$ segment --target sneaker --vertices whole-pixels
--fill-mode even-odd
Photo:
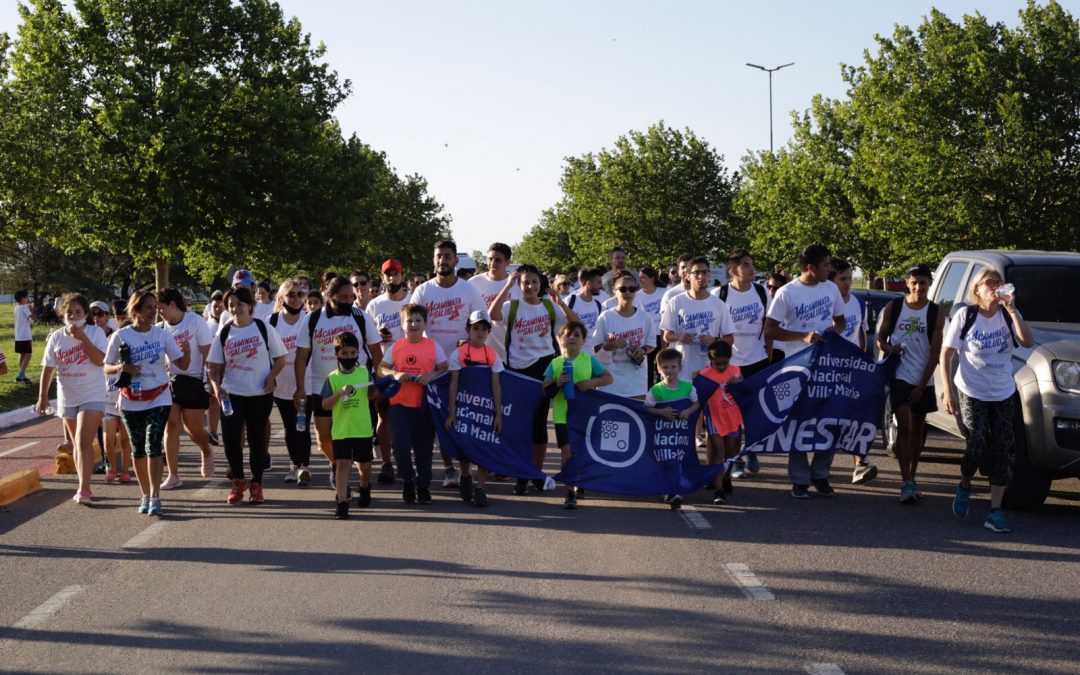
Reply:
[[[365,487],[361,486],[359,489],[359,494],[357,498],[357,506],[361,508],[365,508],[370,506],[372,502],[371,491],[371,486]]]
[[[1010,531],[1004,513],[999,509],[991,509],[984,522],[984,527],[996,533],[1006,533]]]
[[[480,508],[488,506],[488,501],[485,490],[478,487],[473,490],[472,499],[472,505]]]
[[[336,507],[336,518],[340,520],[344,520],[349,518],[349,502],[347,501],[337,502]]]
[[[578,500],[582,500],[586,498],[586,492],[584,488],[580,487],[575,488],[575,495]]]
[[[723,475],[721,489],[725,495],[729,495],[733,493],[732,479],[730,475]]]
[[[459,484],[459,493],[462,500],[467,503],[471,503],[474,489],[473,486],[473,479],[471,475],[466,475],[461,478]]]
[[[519,495],[525,495],[528,490],[528,479],[517,479],[515,486],[513,489],[514,494]]]
[[[853,470],[851,482],[854,484],[863,484],[868,482],[876,477],[878,473],[876,465],[867,463],[856,465]]]
[[[100,462],[94,466],[93,470],[93,474],[105,474],[108,469],[108,464],[105,462]]]
[[[147,515],[151,517],[161,517],[164,515],[160,498],[150,498]]]
[[[395,472],[392,464],[384,463],[381,468],[377,478],[377,483],[385,485],[394,483],[395,479]]]
[[[228,495],[227,500],[227,504],[235,504],[240,503],[243,499],[244,493],[247,489],[247,482],[241,479],[233,479],[232,484],[233,486]]]
[[[259,482],[252,481],[250,484],[250,495],[249,502],[252,504],[260,504],[265,501],[262,488]]]
[[[731,470],[731,477],[737,479],[742,478],[745,473],[745,464],[744,460],[740,458],[735,460]]]
[[[965,488],[959,483],[953,502],[952,507],[953,514],[961,519],[967,517],[969,511],[971,495],[971,487]]]
[[[330,466],[329,482],[330,488],[336,492],[336,465],[332,462]]]
[[[424,505],[432,503],[432,498],[429,488],[419,487],[417,490],[417,495],[416,499],[418,504]]]
[[[214,457],[212,452],[209,452],[202,455],[200,471],[203,478],[210,478],[214,476],[216,470]]]
[[[542,492],[544,485],[544,480],[540,479],[534,479],[530,481],[530,486],[533,491],[538,492]]]
[[[807,499],[810,497],[807,485],[802,485],[794,484],[792,488],[791,494],[793,498],[800,499]]]
[[[76,504],[88,506],[93,505],[93,499],[92,494],[88,491],[79,491],[74,495],[73,500]]]
[[[899,501],[903,504],[913,504],[916,500],[914,489],[914,481],[905,481],[901,489]]]
[[[722,505],[727,503],[726,495],[722,489],[715,489],[714,492],[713,505]]]
[[[402,497],[404,502],[408,504],[412,504],[416,503],[416,493],[414,483],[410,481],[405,481],[403,485]]]
[[[832,497],[835,495],[835,491],[830,484],[828,479],[819,479],[811,481],[819,495],[823,497]]]
[[[571,510],[576,509],[577,503],[576,491],[572,488],[568,488],[563,504],[563,508],[567,510]]]
[[[752,453],[747,456],[746,469],[748,473],[753,474],[757,474],[760,470],[760,464],[757,455]]]
[[[110,467],[106,472],[105,476],[105,480],[107,484],[113,484],[117,479],[117,474],[116,470]]]
[[[300,466],[297,471],[297,481],[298,485],[303,486],[309,485],[311,481],[311,477],[309,469],[305,466]]]
[[[298,475],[299,469],[296,465],[292,465],[290,471],[285,475],[284,480],[285,483],[298,483]]]
[[[228,468],[226,471],[225,478],[230,481],[234,479],[234,475],[231,468]]]
[[[914,494],[916,499],[922,499],[922,494],[916,481],[912,480],[911,482],[914,490]]]
[[[672,510],[680,510],[683,503],[683,496],[676,494],[674,495],[670,495],[668,499],[666,500]]]
[[[147,495],[143,495],[141,498],[140,504],[138,508],[138,513],[145,515],[149,512],[150,501],[150,497]]]
[[[131,483],[132,479],[131,474],[127,471],[121,471],[118,475],[118,482],[121,484],[127,484]]]
[[[161,483],[160,488],[163,490],[170,490],[178,488],[182,486],[182,482],[177,475],[170,475]]]
[[[220,440],[216,432],[208,432],[209,441],[210,445],[215,446],[220,446]]]
[[[273,460],[271,455],[268,451],[265,455],[264,467],[264,471],[271,471],[273,468]]]
[[[444,488],[456,487],[459,485],[458,470],[453,465],[445,467],[444,472],[444,478],[442,484]]]

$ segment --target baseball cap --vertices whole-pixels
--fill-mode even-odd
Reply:
[[[108,304],[103,301],[98,300],[90,304],[90,309],[96,309],[101,311],[107,315],[110,314],[111,310]]]
[[[487,310],[476,310],[469,315],[468,322],[470,326],[476,323],[482,322],[487,323],[490,329],[492,322]]]
[[[398,260],[394,259],[388,259],[382,264],[381,269],[381,273],[384,274],[391,271],[403,272],[403,266]]]
[[[220,290],[215,290],[211,293],[210,298],[212,300],[219,299],[223,299],[224,293]]]
[[[241,285],[245,286],[249,286],[255,283],[253,275],[246,268],[238,269],[233,276],[232,283],[233,286]]]

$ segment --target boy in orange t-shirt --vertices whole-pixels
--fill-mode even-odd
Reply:
[[[710,345],[708,351],[710,365],[698,373],[720,385],[708,400],[706,406],[706,421],[708,436],[707,463],[711,465],[719,463],[737,456],[741,444],[740,431],[742,424],[741,412],[733,397],[725,390],[728,384],[742,381],[740,367],[730,364],[732,353],[732,346],[719,340]],[[725,504],[727,495],[732,493],[731,476],[732,467],[730,464],[721,479],[718,475],[713,504]]]

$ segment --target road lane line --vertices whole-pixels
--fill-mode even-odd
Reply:
[[[844,675],[844,672],[838,665],[830,663],[816,663],[812,664],[808,664],[803,670],[810,675]]]
[[[754,600],[772,601],[776,598],[764,585],[749,568],[748,565],[741,563],[727,563],[724,568],[741,589],[748,598]]]
[[[0,458],[13,454],[20,451],[31,447],[40,443],[40,441],[33,441],[16,447],[12,449],[0,453]]]
[[[73,598],[86,588],[81,585],[73,585],[64,588],[14,624],[12,628],[23,629],[34,628],[56,613]]]
[[[692,506],[688,506],[684,504],[680,510],[680,516],[691,529],[699,529],[703,530],[712,529],[712,526],[702,513]]]
[[[141,532],[130,539],[122,545],[121,549],[132,549],[142,547],[163,530],[168,523],[164,521],[157,521],[150,525]]]

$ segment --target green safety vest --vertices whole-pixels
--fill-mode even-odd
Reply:
[[[593,359],[592,355],[582,351],[573,361],[573,380],[575,384],[587,380],[592,379],[594,375],[592,367]],[[567,418],[567,402],[564,394],[564,390],[560,387],[559,391],[553,400],[552,406],[554,423],[561,424],[566,424]],[[557,382],[561,375],[567,357],[559,356],[552,360],[553,380]]]
[[[370,382],[367,368],[357,367],[350,373],[345,373],[335,370],[329,374],[328,379],[332,392],[337,393],[346,385],[351,385],[357,390],[345,401],[343,396],[337,400],[332,410],[332,423],[331,436],[333,440],[339,440],[353,438],[371,438],[373,434],[373,427],[370,413],[368,389],[362,386]]]

